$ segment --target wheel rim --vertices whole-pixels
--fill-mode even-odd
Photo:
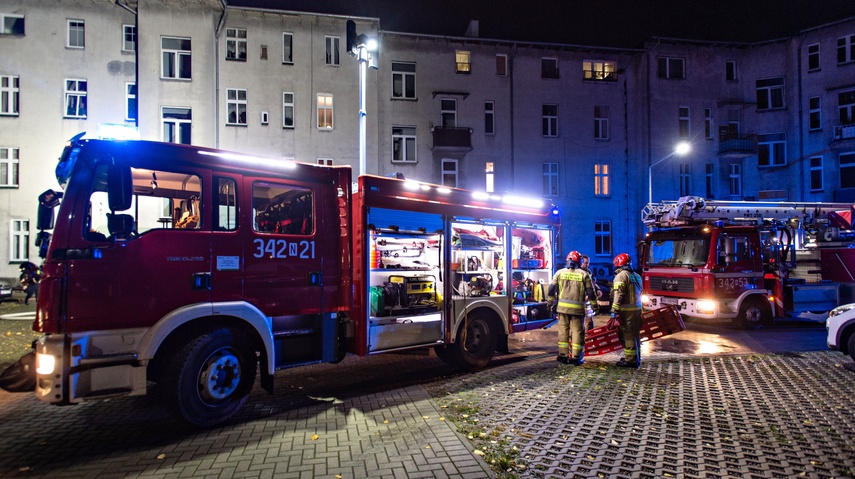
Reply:
[[[199,395],[202,401],[209,404],[216,404],[228,399],[238,388],[241,378],[240,362],[236,354],[229,348],[222,348],[211,354],[205,362],[200,372],[198,384]]]
[[[486,338],[489,333],[486,329],[486,324],[480,320],[477,320],[470,322],[467,328],[467,335],[465,343],[466,349],[470,354],[477,355],[486,347]]]
[[[745,315],[745,319],[748,324],[755,325],[760,323],[762,319],[762,311],[757,306],[751,306],[746,309]]]

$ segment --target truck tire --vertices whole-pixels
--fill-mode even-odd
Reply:
[[[483,315],[473,314],[461,323],[456,342],[450,345],[456,365],[464,370],[473,370],[482,368],[487,365],[494,353],[497,345],[499,331],[490,320]]]
[[[440,346],[436,346],[433,348],[435,353],[437,357],[445,363],[452,366],[456,366],[456,360],[453,347],[455,345],[442,345]]]
[[[199,427],[210,427],[228,420],[243,406],[253,385],[257,369],[257,358],[250,342],[242,334],[226,328],[222,328],[197,337],[182,348],[169,361],[165,376],[164,392],[167,396],[168,405],[178,417],[191,425]]]
[[[741,328],[748,330],[756,330],[765,325],[771,324],[771,308],[768,302],[765,298],[749,298],[744,301],[741,306],[736,321]]]

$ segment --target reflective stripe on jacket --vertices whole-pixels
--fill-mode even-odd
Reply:
[[[617,312],[625,312],[630,313],[642,310],[641,296],[642,286],[642,279],[637,273],[623,269],[616,274],[613,284],[613,298],[612,311]]]

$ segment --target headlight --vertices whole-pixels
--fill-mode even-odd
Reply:
[[[40,354],[36,353],[36,373],[43,375],[48,375],[53,374],[55,368],[56,362],[55,356],[46,354]]]
[[[696,305],[698,312],[703,313],[714,313],[716,308],[716,302],[713,300],[698,300]]]
[[[642,294],[641,299],[642,303],[645,304],[649,304],[650,302],[650,297],[646,294]]]
[[[833,317],[851,310],[855,307],[855,303],[851,303],[845,305],[839,306],[830,311],[829,316],[829,317]]]

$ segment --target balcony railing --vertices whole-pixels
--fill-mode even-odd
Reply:
[[[432,131],[433,139],[433,149],[440,148],[454,150],[461,152],[467,152],[472,150],[472,143],[471,141],[472,129],[465,127],[434,127]]]
[[[855,124],[849,124],[845,125],[841,125],[835,126],[834,133],[834,140],[842,140],[851,139],[855,138]]]
[[[756,133],[739,134],[725,127],[719,130],[719,155],[730,157],[743,157],[753,155],[757,153],[757,137]]]

